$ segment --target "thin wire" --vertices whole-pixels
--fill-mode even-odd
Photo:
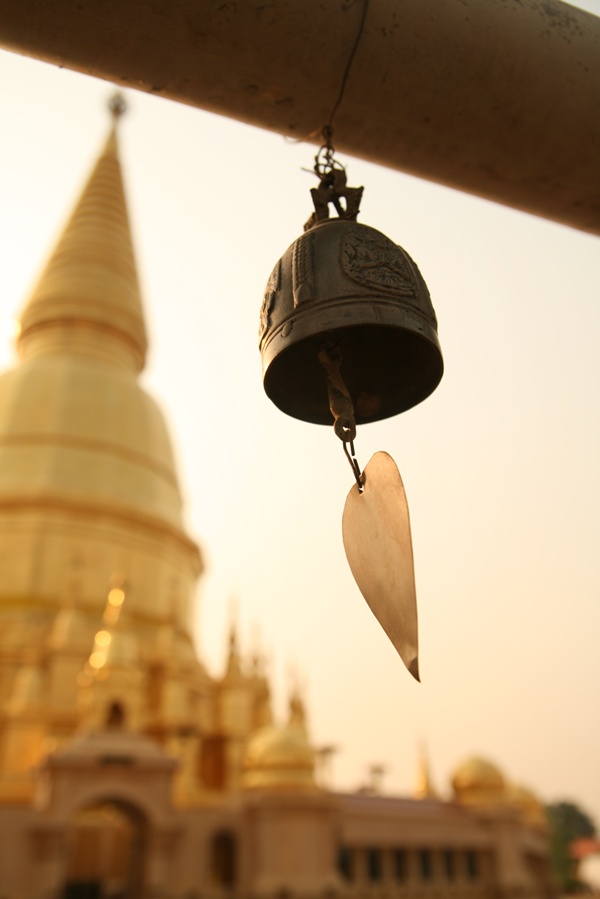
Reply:
[[[337,99],[334,104],[327,123],[323,128],[318,128],[301,138],[294,138],[284,135],[284,139],[290,143],[301,143],[314,140],[319,133],[324,134],[329,130],[329,141],[331,141],[331,133],[333,120],[343,99],[352,64],[362,37],[364,30],[364,25],[369,4],[369,0],[364,0],[360,22],[353,46],[350,53],[342,79]],[[312,173],[312,170],[304,170]]]
[[[343,76],[338,96],[330,114],[326,128],[332,131],[333,120],[342,101],[352,64],[363,34],[369,0],[364,0],[359,28],[351,51],[348,60]]]

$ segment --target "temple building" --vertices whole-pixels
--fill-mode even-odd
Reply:
[[[232,628],[222,676],[210,676],[195,652],[191,631],[194,594],[203,567],[201,550],[186,533],[172,451],[162,414],[137,380],[145,362],[147,339],[118,154],[116,120],[76,207],[22,313],[16,366],[0,376],[0,896],[5,899],[307,899],[314,897],[444,897],[550,899],[556,895],[549,865],[545,815],[534,795],[510,784],[491,762],[469,759],[454,773],[451,799],[439,798],[424,761],[414,797],[383,796],[376,784],[355,793],[335,793],[318,777],[316,748],[312,743],[302,696],[294,690],[285,723],[273,721],[269,682],[261,658],[244,658]]]

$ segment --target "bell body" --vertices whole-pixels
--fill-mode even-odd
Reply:
[[[425,399],[437,386],[443,374],[443,362],[437,334],[437,322],[426,285],[411,256],[380,232],[364,224],[342,219],[329,219],[310,228],[289,247],[275,267],[268,282],[261,311],[259,337],[265,392],[284,413],[309,422],[331,425],[326,376],[318,357],[322,347],[338,345],[342,355],[341,373],[353,402],[357,424],[383,419],[405,411]]]

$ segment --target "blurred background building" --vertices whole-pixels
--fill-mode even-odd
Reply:
[[[469,759],[454,772],[450,801],[437,796],[424,758],[414,796],[399,798],[381,793],[382,772],[374,766],[370,783],[354,794],[330,790],[325,766],[332,747],[320,750],[312,744],[302,695],[292,690],[287,721],[274,723],[267,670],[259,653],[244,658],[232,625],[222,676],[211,677],[196,654],[191,635],[194,590],[203,567],[200,548],[186,535],[169,437],[160,411],[138,382],[146,354],[146,335],[114,126],[71,217],[23,311],[18,342],[20,362],[0,378],[0,895],[8,899],[66,896],[70,899],[233,897],[397,896],[402,897],[554,897],[544,810],[533,794],[509,782],[489,760]]]

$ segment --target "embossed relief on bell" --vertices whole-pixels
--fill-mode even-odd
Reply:
[[[281,280],[281,260],[279,260],[272,272],[266,286],[263,301],[260,312],[259,325],[259,347],[262,343],[262,340],[270,325],[270,317],[276,295],[280,288]]]
[[[361,229],[360,232],[353,230],[345,235],[342,248],[342,265],[345,273],[358,283],[364,286],[386,291],[408,297],[416,297],[418,290],[418,285],[401,249],[384,235],[372,229]]]
[[[415,302],[418,306],[419,311],[422,313],[436,333],[438,325],[436,314],[433,307],[428,287],[417,265],[410,255],[402,247],[396,248],[401,251],[407,263],[411,268],[415,276],[416,282],[419,286],[418,292],[415,298]]]
[[[314,245],[315,237],[314,232],[309,231],[296,240],[293,245],[292,262],[292,276],[294,307],[304,302],[315,299],[316,293],[316,275],[314,263]]]

